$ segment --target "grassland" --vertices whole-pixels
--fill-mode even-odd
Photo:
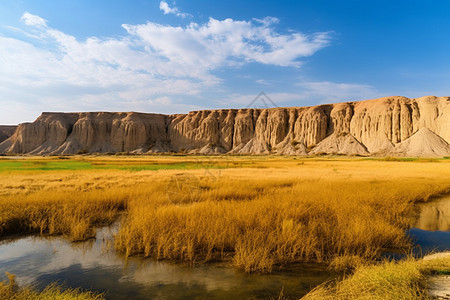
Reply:
[[[96,227],[113,222],[122,214],[120,229],[114,240],[116,249],[127,256],[139,254],[157,259],[184,260],[193,264],[214,261],[225,261],[246,272],[270,273],[274,268],[282,268],[292,263],[310,261],[326,262],[336,269],[356,269],[354,276],[337,283],[321,286],[308,295],[309,299],[360,299],[355,295],[373,295],[373,286],[395,281],[397,271],[406,275],[394,285],[380,292],[380,299],[397,289],[405,295],[412,293],[420,296],[423,290],[423,277],[430,269],[416,262],[406,261],[400,264],[388,263],[377,266],[367,266],[367,262],[374,262],[386,248],[409,252],[412,244],[404,232],[415,222],[416,204],[450,192],[450,159],[379,159],[328,157],[314,158],[239,156],[202,157],[190,156],[154,156],[118,157],[76,156],[46,158],[24,157],[14,160],[0,158],[0,240],[10,235],[35,233],[66,236],[73,241],[84,240],[94,236]],[[11,291],[4,282],[1,287],[2,294]],[[58,288],[51,287],[46,292],[59,294]],[[29,289],[21,289],[22,293],[36,293]],[[86,299],[98,296],[87,294]]]
[[[0,160],[0,237],[4,235],[34,233],[57,235],[65,235],[74,241],[83,240],[95,236],[95,227],[113,222],[119,213],[125,211],[130,198],[139,199],[143,197],[147,199],[149,195],[148,190],[151,184],[148,176],[144,174],[136,175],[136,172],[144,170],[180,170],[201,169],[206,170],[216,167],[207,162],[195,161],[178,162],[172,159],[147,160],[111,159],[85,158],[67,159],[41,158],[40,159]],[[136,186],[142,187],[137,191]]]
[[[95,227],[113,222],[120,213],[125,215],[115,242],[116,249],[128,255],[141,254],[159,259],[184,260],[194,263],[224,260],[247,272],[264,272],[296,262],[310,261],[329,262],[333,265],[352,264],[352,256],[368,261],[378,257],[384,249],[401,249],[407,252],[410,242],[404,232],[414,221],[414,204],[450,192],[450,160],[420,160],[407,161],[328,157],[322,158],[262,157],[210,157],[172,156],[106,157],[80,156],[68,158],[27,158],[19,160],[0,159],[0,236],[30,233],[65,235],[73,240],[83,240],[95,235]]]

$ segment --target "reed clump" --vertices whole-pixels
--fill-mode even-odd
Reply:
[[[153,178],[150,172],[143,172],[119,171],[53,170],[55,171],[17,171],[0,174],[0,238],[10,235],[37,233],[38,234],[63,235],[74,241],[86,240],[95,236],[95,227],[113,223],[121,213],[126,212],[128,203],[131,198],[137,200],[152,194],[155,187],[151,182]]]
[[[116,248],[127,255],[140,254],[158,259],[185,260],[195,263],[216,260],[230,260],[237,267],[247,272],[270,273],[274,266],[281,266],[296,262],[310,261],[325,262],[344,256],[357,256],[364,260],[370,260],[379,256],[383,249],[407,249],[410,243],[404,231],[414,222],[413,211],[415,201],[425,201],[431,196],[448,190],[449,184],[445,180],[419,185],[408,179],[393,181],[387,180],[377,181],[361,179],[342,179],[337,176],[330,176],[319,181],[295,179],[295,175],[286,170],[284,179],[274,179],[270,173],[255,176],[253,170],[241,170],[238,178],[231,176],[222,176],[219,182],[198,182],[204,189],[189,203],[184,202],[179,203],[173,199],[164,204],[164,193],[155,193],[146,201],[130,201],[127,219],[115,239]]]
[[[41,291],[37,291],[30,287],[19,287],[16,282],[15,275],[8,273],[6,273],[9,282],[0,282],[0,299],[5,300],[100,300],[104,299],[103,295],[91,292],[83,291],[79,289],[63,289],[62,287],[55,284],[51,284]]]
[[[428,293],[428,283],[427,276],[434,273],[444,273],[448,274],[450,271],[450,258],[446,258],[429,260],[421,259],[417,260],[411,257],[398,262],[392,261],[386,261],[376,264],[362,264],[358,266],[353,274],[335,282],[328,282],[318,286],[301,299],[308,300],[313,300],[318,299],[322,300],[359,299],[378,299],[382,300],[389,299],[395,300],[400,299],[408,300],[417,299],[433,299]]]
[[[110,198],[102,193],[60,193],[52,194],[41,192],[26,196],[21,199],[16,199],[16,197],[5,197],[1,200],[0,217],[0,235],[31,233],[58,235],[66,235],[75,241],[82,240],[95,236],[95,226],[107,224],[111,223],[119,212],[124,210],[126,206],[126,199],[119,197]]]

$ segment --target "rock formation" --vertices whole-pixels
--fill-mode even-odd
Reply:
[[[331,153],[349,155],[365,155],[369,154],[366,148],[360,143],[350,134],[346,132],[338,133],[334,132],[319,143],[310,153],[312,154]]]
[[[195,111],[186,114],[172,115],[137,113],[88,112],[84,113],[43,113],[35,122],[20,124],[12,135],[0,144],[0,153],[56,154],[124,152],[145,153],[174,151],[179,152],[209,154],[229,153],[234,154],[266,154],[295,155],[318,154],[421,156],[443,156],[450,155],[450,98],[429,96],[415,99],[400,97],[389,97],[371,100],[305,107],[259,109],[230,109]]]
[[[387,153],[393,156],[403,156],[428,157],[434,157],[445,156],[450,153],[450,145],[443,139],[425,127],[423,127],[407,139],[403,141],[398,144],[391,150]]]
[[[7,139],[11,136],[12,136],[17,127],[17,126],[0,125],[0,143]]]

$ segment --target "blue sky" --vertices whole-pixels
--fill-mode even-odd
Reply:
[[[185,113],[191,110],[246,107],[262,90],[279,106],[303,106],[397,95],[414,98],[427,95],[450,96],[450,1],[378,0],[232,1],[144,0],[126,1],[0,0],[0,124],[15,124],[33,120],[43,111],[134,111],[168,113]]]

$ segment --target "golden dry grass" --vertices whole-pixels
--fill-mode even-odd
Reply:
[[[63,289],[59,286],[54,284],[48,286],[43,290],[39,292],[35,290],[30,287],[20,287],[16,284],[15,279],[15,275],[10,274],[6,272],[9,282],[0,282],[0,299],[5,300],[99,300],[104,299],[103,295],[90,292],[82,291],[79,289]]]
[[[323,300],[365,299],[394,300],[432,299],[427,292],[427,275],[434,273],[441,273],[448,274],[450,271],[450,259],[446,258],[429,260],[417,260],[410,258],[398,262],[388,261],[373,265],[360,265],[356,268],[355,273],[336,282],[325,283],[317,287],[301,299],[308,300],[314,300],[318,299]]]
[[[138,171],[116,170],[12,171],[0,173],[0,235],[15,233],[36,232],[67,235],[76,240],[91,236],[96,225],[112,221],[122,210],[126,210],[126,216],[115,239],[116,248],[127,255],[142,254],[160,259],[185,260],[194,263],[215,260],[228,260],[244,271],[270,272],[273,267],[303,261],[333,261],[337,265],[353,264],[360,259],[376,258],[384,248],[407,248],[409,244],[404,230],[414,222],[414,203],[450,191],[450,164],[449,160],[383,161],[351,158],[235,157],[160,157],[121,158],[122,163],[157,162],[164,163],[198,162],[216,169]],[[115,158],[92,158],[87,159],[104,163],[116,162]],[[358,257],[350,260],[341,257]]]
[[[152,195],[152,199],[148,201],[130,201],[127,220],[116,238],[116,247],[128,255],[140,253],[162,259],[179,259],[193,262],[232,258],[234,265],[246,271],[271,272],[273,265],[304,261],[319,261],[330,260],[337,256],[356,255],[370,259],[378,256],[383,248],[403,248],[409,246],[404,231],[413,221],[413,202],[448,189],[448,182],[436,182],[430,186],[406,182],[402,183],[387,181],[376,183],[359,180],[346,180],[333,178],[332,182],[325,180],[265,179],[252,175],[254,170],[247,170],[248,179],[238,179],[224,175],[218,183],[200,183],[205,189],[192,204],[164,203],[163,183]],[[293,174],[288,173],[286,178],[292,178]],[[154,206],[154,201],[162,204]]]
[[[94,226],[111,223],[119,212],[125,209],[129,193],[117,189],[101,190],[92,189],[88,190],[52,189],[42,181],[42,186],[36,188],[36,185],[29,185],[21,191],[2,196],[0,200],[0,235],[29,233],[62,234],[68,236],[73,240],[84,240],[95,235]]]

